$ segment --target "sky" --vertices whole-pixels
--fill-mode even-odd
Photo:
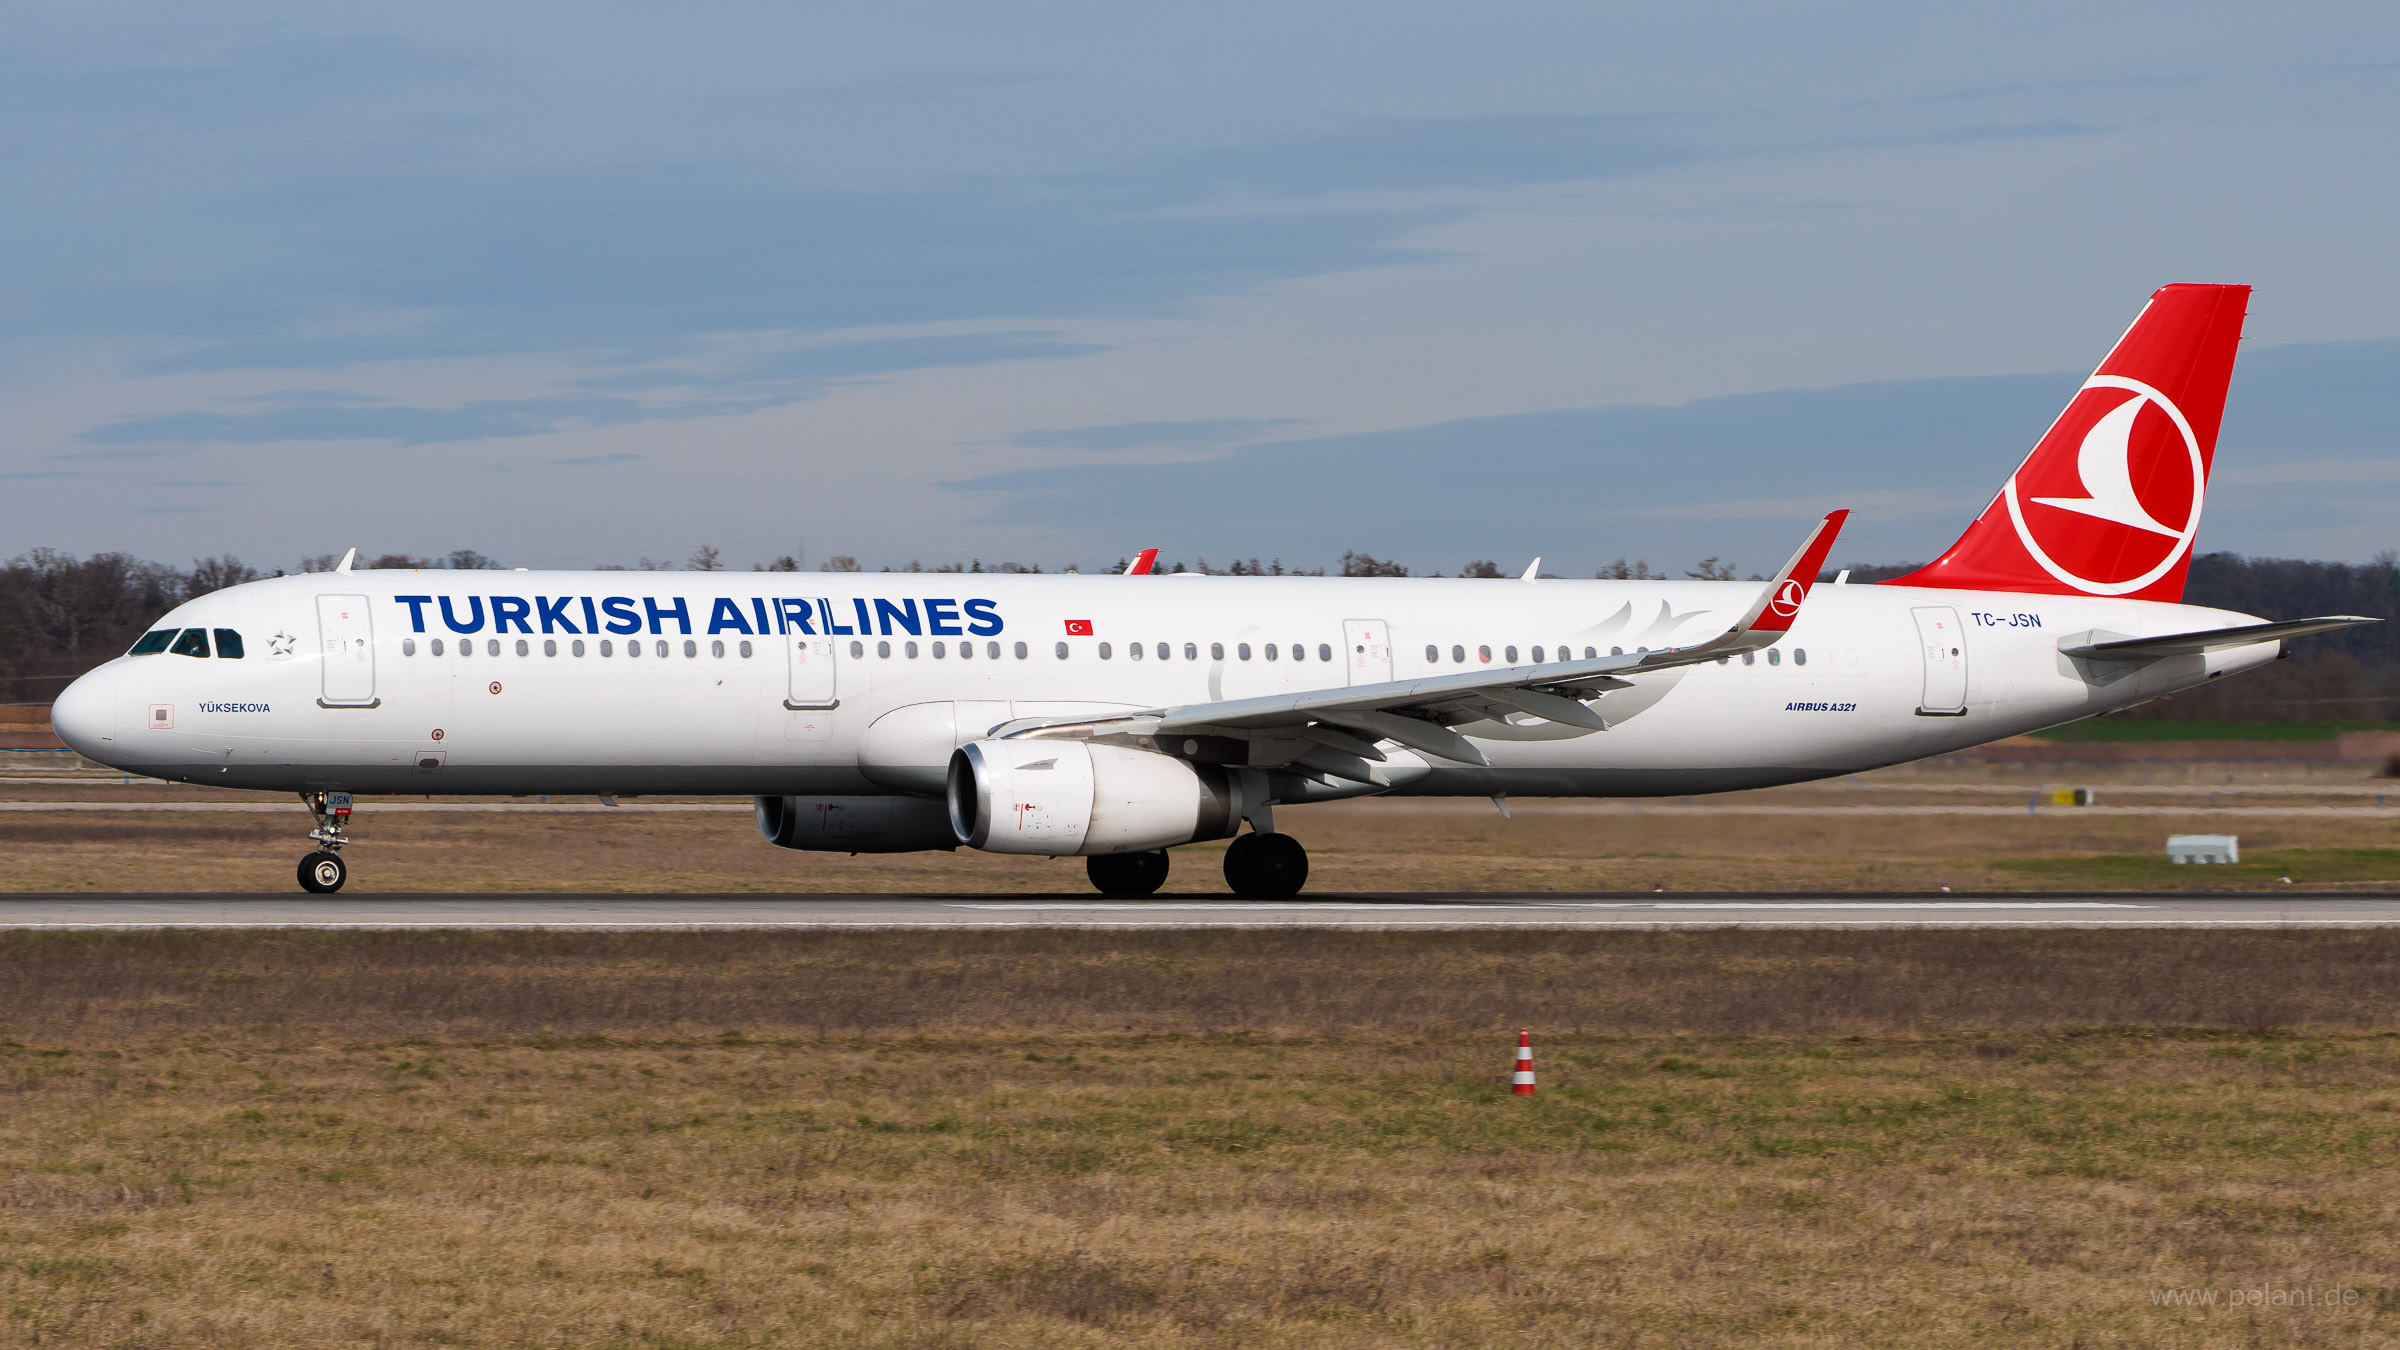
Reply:
[[[1839,554],[1859,562],[1930,558],[1978,511],[2155,286],[2175,281],[2247,281],[2255,292],[2199,547],[2360,561],[2400,544],[2400,154],[2400,12],[2387,5],[1652,6],[1262,5],[83,5],[17,0],[0,23],[0,557],[38,546],[179,560],[230,552],[269,568],[333,552],[481,553],[544,568],[676,560],[709,543],[737,567],[776,556],[1108,564],[1134,551],[1322,566],[1354,548],[1431,572],[1483,557],[1575,576],[1620,557],[1771,569],[1825,509],[1859,509]]]

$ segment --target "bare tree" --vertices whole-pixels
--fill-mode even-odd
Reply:
[[[1713,555],[1699,562],[1694,569],[1688,570],[1685,574],[1688,578],[1721,581],[1736,580],[1736,570],[1732,564],[1720,561],[1718,556]]]
[[[1492,579],[1505,579],[1507,575],[1493,560],[1474,560],[1466,564],[1462,569],[1460,575],[1465,578]]]
[[[826,572],[859,572],[863,570],[855,556],[844,554],[837,554],[827,559],[821,566],[820,570]]]
[[[704,544],[695,549],[686,564],[688,570],[704,572],[713,572],[723,570],[719,551],[715,546]]]

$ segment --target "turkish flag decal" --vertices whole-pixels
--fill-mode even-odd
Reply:
[[[1086,619],[1070,619],[1065,621],[1065,633],[1070,636],[1092,636],[1094,632],[1093,621]]]

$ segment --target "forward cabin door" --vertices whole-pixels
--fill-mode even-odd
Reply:
[[[1920,640],[1924,671],[1923,695],[1917,713],[1926,716],[1957,716],[1966,713],[1967,669],[1963,632],[1957,609],[1946,606],[1915,607],[1912,612]]]
[[[368,599],[363,595],[319,595],[316,600],[319,621],[322,681],[320,703],[329,707],[371,707],[377,704],[372,626]]]
[[[792,710],[831,709],[837,706],[835,645],[832,639],[793,631],[785,633],[781,640],[785,648],[788,666],[788,679],[785,707]]]
[[[1348,662],[1348,684],[1355,685],[1383,683],[1392,680],[1392,651],[1388,630],[1382,620],[1354,619],[1344,623],[1345,645]]]

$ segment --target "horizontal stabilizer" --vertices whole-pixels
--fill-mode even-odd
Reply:
[[[2382,621],[2373,617],[2349,616],[2326,616],[2306,619],[2239,626],[2179,634],[2120,640],[2061,647],[2061,653],[2074,659],[2140,661],[2180,655],[2192,655],[2360,626]]]

